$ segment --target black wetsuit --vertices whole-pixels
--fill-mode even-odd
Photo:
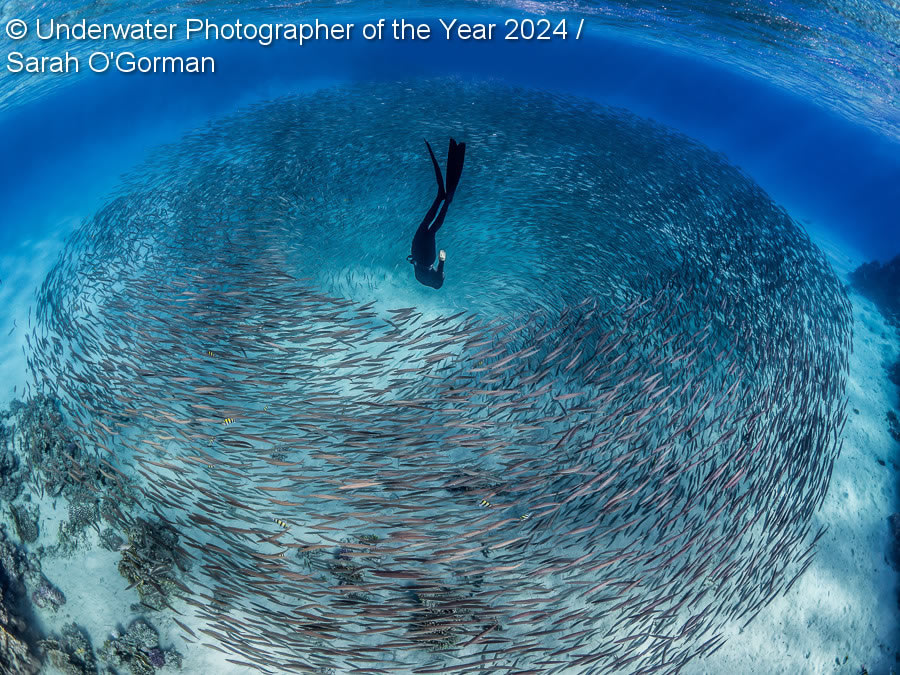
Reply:
[[[435,235],[442,225],[446,215],[447,209],[454,196],[462,171],[465,153],[465,143],[458,144],[451,137],[449,145],[447,164],[447,181],[445,189],[442,173],[431,147],[426,140],[426,145],[431,157],[438,185],[438,192],[436,197],[414,235],[411,247],[411,253],[407,260],[414,265],[415,278],[421,283],[436,289],[442,286],[444,279],[444,262],[440,261],[436,269],[433,266],[437,256],[436,251]]]

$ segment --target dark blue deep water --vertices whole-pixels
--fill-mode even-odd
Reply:
[[[103,195],[102,181],[132,165],[154,143],[171,139],[205,120],[261,98],[350,81],[441,74],[497,78],[508,82],[581,95],[605,103],[623,106],[689,134],[744,168],[777,200],[792,207],[799,216],[841,235],[868,257],[888,258],[900,250],[896,213],[900,212],[900,159],[896,93],[896,58],[881,84],[878,71],[867,70],[852,82],[835,81],[826,94],[818,90],[832,74],[820,60],[803,65],[811,91],[791,91],[783,73],[803,80],[793,63],[805,55],[790,52],[792,35],[780,36],[772,25],[747,27],[746,43],[730,31],[727,37],[735,42],[732,60],[755,46],[759,30],[773,33],[777,50],[767,58],[783,60],[769,78],[759,76],[760,62],[747,56],[742,68],[717,60],[718,42],[673,23],[674,48],[660,43],[661,34],[643,35],[632,26],[618,33],[606,13],[587,13],[587,33],[580,42],[516,43],[499,40],[483,43],[435,40],[426,43],[366,42],[360,39],[339,43],[261,47],[244,43],[218,43],[184,52],[216,56],[218,70],[213,76],[153,77],[138,75],[8,78],[5,87],[30,85],[6,98],[0,149],[5,157],[3,182],[21,185],[6,201],[11,214],[28,211],[51,184],[62,189],[52,206],[63,210],[67,193],[80,199],[89,194]],[[476,12],[468,5],[431,13],[484,21],[509,16],[493,7]],[[887,88],[878,111],[867,111],[853,96],[864,97],[879,87]],[[701,13],[702,8],[684,8],[686,24],[693,10],[711,32],[720,17]],[[642,20],[645,13],[627,7],[618,9],[624,23]],[[391,4],[369,16],[394,15]],[[560,12],[551,16],[582,17],[579,12]],[[406,7],[403,14],[412,21],[418,14]],[[732,32],[746,27],[740,22],[729,25]],[[301,16],[318,15],[303,6]],[[697,39],[689,50],[682,42]],[[264,20],[250,13],[245,20]],[[828,25],[815,30],[827,35]]]

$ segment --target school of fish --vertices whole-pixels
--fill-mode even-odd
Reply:
[[[721,647],[726,626],[748,623],[774,597],[788,591],[810,563],[819,535],[811,526],[840,447],[852,327],[848,297],[824,257],[785,212],[724,158],[659,125],[593,103],[489,83],[425,80],[348,86],[254,105],[160,149],[73,235],[39,293],[26,354],[36,387],[56,394],[83,444],[102,453],[110,480],[133,484],[138,503],[119,514],[124,524],[138,511],[173,525],[188,565],[177,581],[184,597],[174,605],[186,639],[223,652],[231,663],[266,673],[533,673],[670,672]],[[439,293],[416,287],[405,259],[414,227],[432,198],[433,178],[422,141],[452,135],[469,147],[462,182],[438,241],[448,250],[447,283]]]

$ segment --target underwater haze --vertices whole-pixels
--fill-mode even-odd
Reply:
[[[0,248],[0,673],[711,673],[891,673],[899,667],[900,469],[900,8],[889,3],[385,2],[2,5],[1,21],[116,22],[365,22],[396,18],[431,26],[432,40],[337,40],[261,45],[251,40],[119,41],[115,50],[215,58],[215,72],[201,74],[11,73],[0,75],[0,182],[4,207]],[[441,19],[503,24],[509,18],[568,22],[566,39],[443,40]],[[97,43],[38,40],[33,33],[21,41],[0,35],[6,52],[87,57]],[[440,208],[431,264],[414,242]]]

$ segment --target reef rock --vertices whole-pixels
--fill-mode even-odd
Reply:
[[[182,663],[182,655],[174,649],[164,650],[158,645],[159,638],[157,630],[143,619],[135,620],[124,634],[114,633],[104,644],[98,653],[100,658],[116,668],[128,668],[133,675],[151,675],[159,669],[166,667],[180,668]]]
[[[30,474],[40,488],[53,496],[64,496],[72,503],[95,500],[98,493],[123,502],[126,498],[127,486],[121,475],[113,477],[108,466],[105,472],[101,469],[102,460],[94,454],[84,450],[65,421],[57,399],[44,395],[37,395],[24,402],[14,400],[0,418],[9,421],[11,431],[7,429],[8,443],[24,460]],[[0,454],[0,474],[5,465]]]
[[[889,378],[896,386],[900,387],[900,359],[896,362],[888,367],[888,374]]]
[[[891,534],[892,547],[891,554],[891,563],[894,568],[900,570],[900,513],[894,513],[888,518]]]
[[[119,573],[135,586],[143,604],[152,609],[160,610],[168,605],[168,598],[177,589],[176,577],[178,568],[184,568],[184,562],[178,551],[178,535],[172,527],[162,522],[152,523],[139,518],[128,532],[128,546],[122,550],[122,557],[118,565]]]
[[[900,422],[897,415],[894,411],[888,411],[886,415],[889,431],[895,441],[900,442]]]
[[[16,436],[18,450],[24,456],[32,474],[37,474],[44,482],[43,487],[52,495],[59,495],[66,485],[67,467],[63,453],[73,451],[74,446],[55,399],[39,394],[23,404],[19,402],[10,408],[10,413],[16,416],[18,432]]]
[[[37,540],[39,533],[38,523],[39,519],[39,508],[35,505],[17,505],[11,504],[9,510],[19,539],[24,543],[32,543]]]
[[[38,672],[39,666],[38,661],[25,638],[28,628],[27,622],[14,611],[24,594],[24,586],[19,575],[20,571],[19,559],[7,555],[0,557],[0,674],[29,675]],[[0,547],[0,553],[6,552],[5,547]],[[0,537],[4,532],[0,531]]]
[[[41,571],[40,561],[36,554],[27,552],[10,540],[6,532],[5,526],[0,525],[0,568],[5,578],[0,578],[3,583],[2,587],[13,591],[18,597],[23,597],[31,590],[30,598],[37,607],[54,612],[67,601],[62,592],[51,583]]]
[[[16,454],[11,447],[13,432],[13,427],[6,424],[12,414],[8,411],[0,412],[0,499],[10,503],[20,494],[22,483],[21,479],[22,467]]]
[[[4,624],[0,618],[0,672],[12,675],[29,675],[39,672],[39,664],[29,648],[26,642],[16,636],[9,627]]]
[[[32,600],[37,607],[55,612],[61,606],[66,602],[65,595],[42,575],[36,589],[31,594]]]
[[[7,578],[7,587],[11,582],[18,586],[23,592],[26,584],[36,585],[41,580],[40,562],[36,555],[28,553],[18,546],[8,536],[5,525],[0,524],[0,566],[4,571]]]
[[[57,399],[39,394],[24,402],[16,400],[0,416],[0,498],[11,502],[19,493],[25,477],[33,483],[40,494],[46,493],[53,497],[62,497],[68,501],[68,519],[60,524],[55,554],[71,556],[86,539],[86,531],[92,527],[99,532],[99,520],[114,521],[124,508],[133,502],[130,481],[105,459],[85,449],[66,422]],[[10,512],[21,540],[30,543],[36,540],[38,533],[34,509],[17,507]]]
[[[895,323],[900,323],[900,278],[900,254],[885,264],[874,261],[859,266],[851,275],[851,283],[859,292],[873,301],[885,315],[889,319]]]
[[[44,640],[40,644],[46,654],[47,660],[52,667],[66,675],[95,675],[98,670],[93,648],[85,632],[74,623],[66,625],[63,629],[61,637],[54,637]]]
[[[99,538],[101,547],[107,550],[115,552],[120,550],[125,546],[125,542],[123,538],[117,534],[113,528],[107,526],[101,533]]]
[[[21,467],[17,457],[13,451],[5,447],[0,442],[0,499],[9,502],[13,501],[20,493],[22,484],[21,477]]]
[[[59,525],[57,546],[56,550],[60,555],[69,556],[75,553],[80,544],[87,541],[85,533],[88,527],[93,527],[99,532],[98,522],[100,517],[99,501],[94,497],[84,493],[74,493],[69,496],[68,519]]]

